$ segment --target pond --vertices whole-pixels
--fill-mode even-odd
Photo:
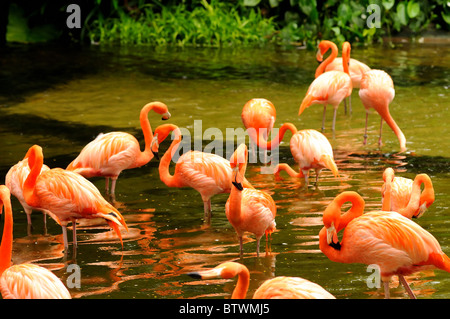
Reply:
[[[77,255],[64,256],[61,227],[49,218],[45,227],[41,212],[32,213],[33,229],[27,232],[27,219],[19,202],[13,197],[14,225],[13,263],[32,262],[51,269],[66,283],[70,275],[66,267],[71,264],[80,265],[81,287],[69,289],[73,298],[143,298],[166,299],[189,298],[229,298],[236,280],[200,280],[187,277],[187,272],[213,267],[224,261],[237,261],[246,265],[252,273],[248,298],[263,281],[275,276],[299,276],[318,283],[339,299],[384,299],[383,289],[369,288],[367,266],[360,264],[342,264],[331,262],[318,248],[318,234],[322,226],[322,213],[331,200],[344,190],[354,190],[364,197],[367,211],[381,209],[382,173],[386,167],[394,167],[398,176],[412,178],[420,172],[431,176],[435,190],[436,200],[423,217],[415,221],[437,238],[444,252],[450,255],[450,156],[449,121],[450,47],[443,45],[400,45],[393,47],[352,48],[352,57],[389,73],[395,82],[396,96],[390,107],[391,114],[406,136],[407,152],[399,153],[398,139],[386,124],[383,129],[383,146],[378,148],[379,115],[370,115],[368,145],[362,145],[366,113],[355,89],[352,95],[353,114],[347,116],[339,106],[335,134],[330,131],[332,112],[328,110],[325,134],[332,145],[341,177],[335,178],[328,169],[323,171],[318,186],[303,187],[301,180],[281,174],[281,179],[259,172],[264,163],[249,163],[246,177],[256,188],[267,191],[277,203],[276,231],[272,236],[268,253],[264,252],[265,242],[263,237],[260,258],[255,255],[256,243],[253,235],[244,236],[244,255],[240,259],[237,235],[225,216],[225,204],[229,194],[219,194],[212,198],[213,217],[209,228],[203,224],[203,205],[199,193],[189,188],[170,188],[160,181],[157,159],[140,168],[123,171],[117,183],[116,205],[128,224],[129,232],[124,234],[124,248],[104,225],[79,227]],[[240,116],[244,103],[253,98],[266,98],[275,105],[277,112],[275,129],[290,121],[299,129],[312,128],[320,131],[323,107],[317,105],[309,107],[299,118],[297,109],[315,75],[315,52],[293,48],[245,49],[191,49],[99,46],[64,48],[51,45],[11,45],[1,53],[0,120],[0,184],[10,167],[22,159],[31,145],[38,144],[43,147],[45,163],[51,167],[66,167],[87,143],[103,132],[125,131],[137,137],[143,149],[144,140],[139,121],[139,110],[148,102],[161,101],[168,105],[172,118],[164,123],[154,113],[149,116],[153,130],[160,124],[172,123],[189,130],[194,138],[204,146],[212,141],[201,137],[207,128],[213,127],[221,130],[225,142],[227,128],[243,128]],[[419,298],[450,298],[450,274],[440,270],[428,270],[406,277]],[[294,165],[288,142],[291,136],[288,132],[280,148],[280,161]],[[395,276],[391,285],[391,298],[408,298]],[[104,193],[104,178],[91,178],[92,182]],[[170,138],[161,144],[161,155],[170,143]]]

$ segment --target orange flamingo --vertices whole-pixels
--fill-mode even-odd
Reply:
[[[230,165],[233,170],[233,186],[231,190],[230,195],[225,207],[226,216],[233,227],[236,231],[239,237],[240,247],[240,254],[242,257],[243,251],[243,236],[244,232],[251,232],[256,236],[257,244],[257,255],[259,258],[260,242],[261,237],[266,233],[266,239],[275,229],[276,206],[271,196],[265,192],[252,188],[243,188],[242,182],[244,178],[246,169],[248,152],[245,144],[241,144],[235,151],[230,160]]]
[[[247,130],[251,139],[261,148],[270,150],[278,146],[282,140],[286,132],[290,130],[293,134],[298,130],[290,123],[285,123],[281,126],[277,135],[270,141],[268,141],[268,134],[272,131],[276,117],[276,112],[275,108],[271,102],[265,99],[252,99],[246,103],[243,109],[241,116],[243,123]]]
[[[299,277],[290,277],[280,276],[265,281],[254,293],[253,299],[336,299],[333,295],[317,284]],[[247,267],[239,263],[233,262],[225,262],[211,269],[188,273],[189,276],[200,279],[211,279],[216,278],[229,279],[238,276],[237,284],[232,294],[231,299],[245,299],[248,291],[250,279],[250,274]]]
[[[395,93],[394,85],[391,77],[385,72],[381,70],[371,70],[364,73],[361,80],[359,95],[366,110],[366,119],[364,139],[364,144],[366,144],[368,135],[367,136],[368,118],[370,108],[375,109],[381,117],[379,141],[378,142],[380,147],[382,143],[382,133],[383,119],[389,125],[396,135],[399,141],[401,150],[402,152],[406,150],[406,140],[403,133],[392,117],[389,111],[389,105],[392,101],[394,99]]]
[[[411,298],[416,298],[403,276],[428,268],[438,268],[450,272],[450,260],[446,254],[442,252],[440,245],[434,236],[409,219],[395,212],[379,211],[368,212],[363,214],[365,203],[362,197],[355,192],[347,191],[338,195],[326,209],[323,215],[324,226],[319,234],[319,246],[321,250],[331,261],[345,263],[361,263],[369,265],[378,265],[384,286],[385,297],[389,299],[389,279],[396,274]],[[341,206],[347,202],[351,202],[352,206],[346,213],[341,216]],[[337,233],[345,228],[341,242],[339,242]],[[415,193],[416,201],[421,194]]]
[[[123,248],[122,236],[118,227],[121,225],[128,229],[123,216],[109,203],[104,199],[96,187],[89,181],[80,175],[74,172],[56,168],[40,173],[43,165],[43,156],[42,147],[35,145],[30,148],[25,157],[28,161],[30,172],[24,184],[23,194],[27,204],[30,206],[48,210],[56,217],[56,221],[62,226],[65,251],[68,252],[67,229],[67,224],[72,221],[73,233],[73,246],[75,251],[77,245],[76,236],[76,220],[82,218],[103,218],[116,233],[120,240]]]
[[[414,180],[402,177],[396,177],[393,169],[389,167],[384,170],[383,177],[384,183],[381,190],[382,196],[382,211],[394,211],[399,213],[408,218],[420,218],[435,200],[434,189],[430,177],[426,174],[418,174]],[[412,192],[421,192],[421,184],[424,184],[424,189],[420,196],[420,202],[412,209],[406,209],[412,197]]]
[[[349,74],[351,78],[352,82],[352,88],[360,88],[360,84],[361,80],[363,74],[371,69],[370,67],[363,63],[355,59],[351,58],[349,60]],[[333,70],[340,71],[344,72],[343,65],[343,58],[338,57],[333,60],[326,66],[325,71],[326,72]],[[351,47],[350,43],[346,41],[342,46],[342,56],[346,55],[350,56]],[[349,107],[350,113],[352,113],[351,102],[351,95],[348,97],[349,101]],[[322,62],[323,58],[321,54],[316,56],[319,62]]]
[[[71,295],[59,278],[48,269],[32,264],[27,264],[11,265],[13,238],[13,220],[9,189],[5,185],[0,185],[0,213],[2,213],[2,208],[4,205],[5,215],[5,219],[3,233],[0,248],[0,291],[4,299],[71,299]]]
[[[87,178],[98,176],[104,176],[106,180],[105,188],[107,195],[109,192],[109,180],[111,177],[111,196],[115,198],[115,192],[116,182],[120,173],[126,169],[130,169],[142,166],[146,164],[152,159],[154,155],[150,147],[153,136],[152,131],[148,117],[148,113],[152,110],[161,115],[163,120],[167,120],[171,116],[166,105],[160,102],[152,102],[147,104],[141,109],[140,116],[140,122],[145,141],[145,149],[141,152],[139,143],[135,137],[128,133],[122,132],[113,132],[98,135],[96,139],[87,144],[76,158],[68,165],[67,169],[80,174]]]
[[[319,45],[319,49],[317,53],[318,60],[327,51],[331,49],[331,55],[316,69],[316,79],[311,83],[299,109],[299,117],[306,108],[313,104],[323,104],[324,106],[322,125],[322,132],[325,128],[325,117],[327,104],[333,105],[334,111],[332,129],[334,132],[335,128],[336,114],[339,104],[347,97],[351,95],[352,91],[352,81],[349,74],[349,67],[348,63],[350,58],[349,51],[342,57],[344,72],[333,70],[328,72],[324,72],[327,66],[336,58],[338,50],[336,45],[330,41],[322,41]]]
[[[290,141],[290,146],[291,152],[300,169],[298,173],[287,164],[283,163],[276,166],[274,170],[274,175],[279,175],[279,172],[283,170],[293,177],[304,177],[306,186],[308,185],[309,175],[309,170],[313,168],[316,172],[316,185],[317,187],[319,175],[322,169],[327,168],[331,170],[336,178],[339,175],[337,166],[334,160],[332,147],[327,138],[321,133],[312,129],[298,131],[293,135]]]
[[[6,175],[5,180],[5,184],[9,189],[12,195],[13,195],[18,199],[24,210],[27,216],[28,231],[31,231],[32,222],[31,218],[31,214],[33,210],[40,210],[29,206],[26,202],[23,195],[23,186],[26,179],[30,171],[28,164],[28,158],[20,161],[16,164],[10,168]],[[50,169],[47,165],[43,164],[41,172],[46,171]],[[44,215],[44,224],[46,221],[46,212],[42,211]]]
[[[211,219],[211,197],[217,194],[224,193],[229,193],[231,190],[231,184],[232,172],[229,161],[215,154],[200,152],[202,151],[191,151],[187,152],[178,158],[173,176],[170,174],[169,169],[170,163],[182,139],[182,135],[180,129],[175,125],[167,124],[156,127],[152,144],[158,147],[161,142],[165,140],[169,133],[173,131],[174,137],[171,145],[161,159],[159,169],[160,179],[169,187],[192,187],[200,193],[204,204],[204,217],[206,222],[209,223]],[[243,187],[253,187],[246,179]]]

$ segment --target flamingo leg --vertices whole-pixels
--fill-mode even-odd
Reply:
[[[333,112],[333,116],[332,129],[333,133],[335,130],[335,125],[337,112],[337,108],[335,107]]]
[[[347,113],[347,100],[345,97],[344,102],[344,110],[346,116]]]
[[[383,118],[381,118],[380,127],[380,131],[378,143],[381,148],[382,142],[382,132],[383,122]]]
[[[117,179],[117,177],[112,177],[111,180],[111,194],[114,198],[115,196],[115,190]]]
[[[315,183],[316,187],[318,186],[319,174],[320,176],[321,169],[317,169],[315,170],[316,172],[316,176]]]
[[[109,177],[105,177],[105,193],[108,194],[109,194]]]
[[[411,289],[405,278],[401,275],[398,275],[398,277],[400,281],[404,287],[406,291],[411,299],[417,299],[415,295]]]
[[[75,250],[77,248],[77,244],[76,229],[76,221],[73,217],[71,220],[72,221],[73,237],[73,249]]]
[[[366,145],[367,141],[367,137],[368,137],[367,133],[368,127],[368,115],[369,115],[367,111],[366,110],[366,115],[365,128],[364,139],[363,144]]]
[[[61,225],[62,227],[63,238],[64,246],[64,250],[67,255],[68,250],[68,246],[67,231],[67,226],[65,225]]]
[[[309,181],[309,170],[302,170],[304,177],[305,181],[305,185],[307,188]]]
[[[204,205],[204,218],[208,225],[210,223],[212,215],[211,208],[211,201],[209,198],[208,200],[204,201],[206,200],[203,201]]]
[[[244,257],[243,256],[243,237],[241,236],[239,237],[240,247],[240,258]]]
[[[258,238],[257,239],[257,246],[256,253],[257,251],[257,256],[259,259],[260,244],[261,237],[260,237]]]
[[[324,132],[325,128],[326,111],[326,104],[324,104],[323,116],[322,123],[322,132]]]

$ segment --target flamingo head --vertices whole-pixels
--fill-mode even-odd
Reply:
[[[200,271],[195,272],[191,272],[186,274],[194,278],[201,279],[212,279],[216,278],[229,279],[235,277],[241,271],[244,266],[238,263],[234,262],[225,262],[211,269]]]
[[[154,132],[153,137],[150,148],[156,159],[160,160],[159,159],[158,150],[159,152],[159,146],[168,136],[172,131],[175,131],[178,136],[181,136],[179,129],[176,125],[170,124],[165,124],[157,127]]]
[[[248,152],[246,144],[241,144],[235,151],[230,159],[230,166],[233,171],[233,179],[232,183],[238,190],[242,191],[243,189],[242,180],[243,182],[246,167],[247,163]]]

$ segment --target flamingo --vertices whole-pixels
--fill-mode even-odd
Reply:
[[[242,184],[245,174],[248,152],[245,144],[241,144],[235,151],[230,160],[230,165],[233,170],[233,186],[231,190],[230,195],[226,203],[225,210],[227,218],[239,236],[240,248],[241,257],[243,253],[243,235],[246,231],[255,234],[257,241],[257,255],[259,258],[260,242],[261,237],[266,233],[266,239],[275,229],[276,204],[270,195],[263,191],[252,188],[244,188]]]
[[[199,151],[189,151],[182,155],[178,160],[175,167],[174,175],[170,175],[169,168],[172,157],[176,150],[182,139],[181,131],[176,125],[170,124],[165,124],[156,128],[152,144],[158,147],[161,142],[165,140],[169,133],[173,131],[174,138],[169,148],[160,160],[159,171],[161,181],[165,183],[168,187],[175,187],[179,188],[186,187],[192,187],[200,193],[204,204],[204,217],[206,222],[209,223],[211,219],[211,197],[217,194],[224,193],[229,193],[231,190],[231,184],[232,172],[229,161],[216,154],[206,153]],[[253,187],[247,180],[244,180],[244,187]]]
[[[317,187],[319,175],[322,169],[327,168],[331,170],[336,178],[339,174],[338,169],[334,160],[333,151],[331,145],[326,137],[321,133],[312,129],[298,130],[292,137],[290,141],[290,146],[291,152],[300,169],[298,173],[287,164],[283,163],[277,165],[274,170],[274,174],[277,175],[283,170],[287,172],[292,177],[304,177],[306,186],[308,185],[309,175],[309,170],[313,168],[316,172],[316,185]]]
[[[365,203],[362,197],[357,192],[347,191],[338,195],[325,210],[323,216],[324,226],[319,234],[319,246],[321,250],[331,261],[345,263],[361,263],[369,265],[378,265],[384,286],[385,298],[389,298],[389,279],[396,274],[411,298],[416,298],[404,277],[420,270],[430,268],[438,268],[450,272],[450,259],[442,250],[436,238],[413,221],[395,212],[383,211],[374,211],[363,214]],[[347,202],[351,202],[352,206],[346,213],[341,216],[341,206]],[[337,232],[344,229],[341,241],[339,243]],[[420,194],[416,192],[414,196],[418,202]]]
[[[123,248],[123,244],[119,226],[122,225],[128,232],[128,229],[124,219],[120,212],[104,199],[96,187],[89,181],[77,173],[59,168],[56,168],[40,173],[43,165],[43,155],[42,148],[37,145],[33,145],[28,151],[26,155],[30,169],[30,173],[24,183],[23,194],[26,202],[29,206],[38,208],[48,210],[56,217],[56,221],[62,226],[65,251],[68,252],[67,227],[68,222],[72,222],[73,232],[73,246],[75,251],[77,245],[76,236],[76,220],[82,218],[90,219],[95,218],[103,218],[116,233],[120,240]]]
[[[396,177],[393,169],[389,167],[384,170],[383,177],[384,183],[381,190],[382,196],[382,211],[393,211],[401,213],[404,216],[408,218],[420,218],[435,200],[434,189],[430,177],[426,174],[418,174],[413,180],[402,177]],[[424,184],[424,189],[420,196],[420,201],[414,209],[410,210],[406,209],[412,197],[413,192],[421,192],[420,188],[421,184]]]
[[[287,131],[291,131],[293,134],[298,130],[290,123],[284,123],[280,128],[277,136],[276,136],[270,141],[268,141],[268,134],[273,128],[276,117],[276,111],[274,105],[266,99],[256,98],[257,99],[252,99],[245,104],[241,116],[243,122],[248,132],[251,139],[261,148],[270,150],[279,145]]]
[[[109,180],[111,177],[111,197],[115,198],[115,192],[116,182],[120,173],[126,169],[130,169],[142,166],[146,164],[152,159],[154,155],[150,147],[153,136],[152,131],[148,117],[148,113],[152,110],[161,115],[163,120],[169,119],[171,115],[168,110],[167,106],[161,102],[152,102],[147,104],[141,109],[140,116],[140,122],[145,141],[145,149],[141,152],[139,143],[135,137],[128,133],[122,132],[112,132],[105,134],[101,133],[92,141],[85,146],[77,157],[68,165],[67,170],[73,171],[82,175],[87,178],[98,176],[104,176],[106,181],[105,185],[106,193],[109,194]]]
[[[298,277],[290,277],[280,276],[265,281],[254,293],[253,299],[335,299],[335,297],[319,285],[305,279]],[[216,278],[229,279],[238,276],[237,284],[232,294],[231,299],[245,299],[249,288],[250,274],[246,266],[236,262],[225,262],[211,269],[188,273],[189,276],[199,279],[211,279]]]
[[[349,74],[351,78],[352,82],[352,88],[360,88],[360,84],[361,80],[363,74],[371,69],[370,67],[363,63],[355,59],[350,58],[349,63]],[[333,60],[326,66],[325,71],[326,72],[333,70],[340,71],[344,72],[343,65],[343,58],[338,57]],[[351,46],[349,42],[345,41],[342,46],[342,56],[346,55],[350,56]],[[351,95],[347,98],[349,98],[349,107],[350,113],[352,113],[351,102]],[[322,55],[317,55],[318,62],[322,62],[323,58]]]
[[[395,94],[394,84],[392,78],[385,72],[381,70],[371,70],[364,73],[361,80],[359,95],[366,110],[366,119],[364,139],[363,143],[366,144],[368,135],[367,134],[368,118],[370,109],[372,108],[376,110],[381,117],[379,141],[378,142],[380,147],[382,143],[382,133],[383,119],[389,125],[396,135],[400,144],[400,148],[402,152],[406,151],[406,140],[403,133],[392,117],[389,111],[389,105],[394,98]]]
[[[330,41],[322,41],[319,45],[319,49],[317,53],[317,58],[320,59],[327,50],[331,49],[331,55],[316,69],[316,79],[311,83],[299,109],[299,117],[306,108],[313,104],[323,104],[324,106],[322,125],[322,132],[325,128],[325,117],[327,104],[333,105],[334,111],[332,129],[334,132],[335,128],[336,115],[337,109],[342,100],[351,95],[352,91],[352,81],[349,74],[349,66],[350,52],[348,51],[342,58],[344,72],[333,70],[328,72],[324,72],[327,66],[336,58],[338,50],[336,45]]]
[[[0,248],[0,289],[3,299],[71,299],[70,293],[58,277],[49,270],[34,264],[25,264],[11,265],[13,238],[13,220],[9,189],[4,185],[0,185],[0,213],[2,213],[2,208],[4,205],[5,215],[5,219],[3,233]]]
[[[28,232],[30,232],[32,224],[31,216],[32,210],[40,210],[34,207],[30,207],[26,202],[23,195],[23,186],[26,179],[30,171],[28,164],[28,159],[23,159],[16,164],[10,168],[5,177],[5,184],[13,195],[18,199],[24,210],[27,216]],[[50,169],[47,165],[43,164],[41,171],[42,172],[50,170]],[[42,211],[44,215],[44,224],[46,221],[46,212]]]

